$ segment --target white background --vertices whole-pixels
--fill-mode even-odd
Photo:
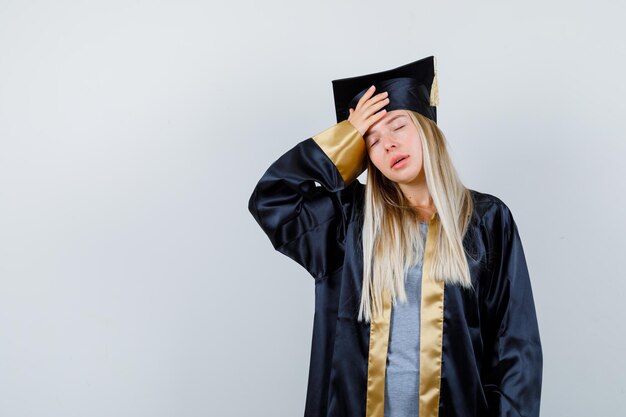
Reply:
[[[598,1],[453,2],[289,1],[204,2],[180,1],[0,1],[0,415],[4,417],[61,416],[254,416],[303,416],[313,320],[313,278],[299,265],[275,251],[246,208],[251,191],[265,169],[287,149],[335,124],[331,80],[389,69],[434,54],[437,58],[440,95],[438,121],[450,144],[453,160],[466,186],[498,196],[511,208],[519,228],[531,274],[544,352],[542,416],[622,416],[626,382],[626,341],[623,330],[624,298],[626,107],[624,7],[618,2]]]

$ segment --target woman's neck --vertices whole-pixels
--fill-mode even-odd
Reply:
[[[422,171],[413,183],[407,184],[398,184],[405,197],[418,214],[420,221],[428,223],[433,214],[437,211],[429,191]]]

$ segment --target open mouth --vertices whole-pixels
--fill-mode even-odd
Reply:
[[[410,156],[405,156],[400,158],[394,162],[393,163],[391,166],[392,168],[399,164],[400,163],[408,158]]]

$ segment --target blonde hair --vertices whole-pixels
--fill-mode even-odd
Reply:
[[[417,214],[396,183],[388,179],[376,168],[368,157],[368,170],[365,188],[364,216],[362,235],[363,259],[363,284],[358,320],[368,322],[382,312],[382,291],[389,290],[394,306],[398,298],[403,302],[407,301],[404,285],[405,274],[410,267],[418,262],[420,256],[424,251]],[[428,275],[447,284],[458,284],[466,288],[472,287],[468,264],[462,242],[473,211],[473,204],[470,192],[461,182],[448,153],[444,134],[432,120],[412,110],[406,110],[418,130],[423,152],[423,167],[428,190],[436,208],[437,221],[430,223],[435,229],[434,255]]]

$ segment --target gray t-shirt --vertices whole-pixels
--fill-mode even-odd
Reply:
[[[398,302],[392,309],[390,320],[390,331],[387,361],[385,390],[384,417],[417,417],[419,413],[419,375],[420,323],[421,285],[423,258],[423,253],[418,262],[409,269],[405,281],[405,288],[407,295],[407,303]],[[426,238],[428,227],[428,223],[420,223],[420,230],[424,243]]]

